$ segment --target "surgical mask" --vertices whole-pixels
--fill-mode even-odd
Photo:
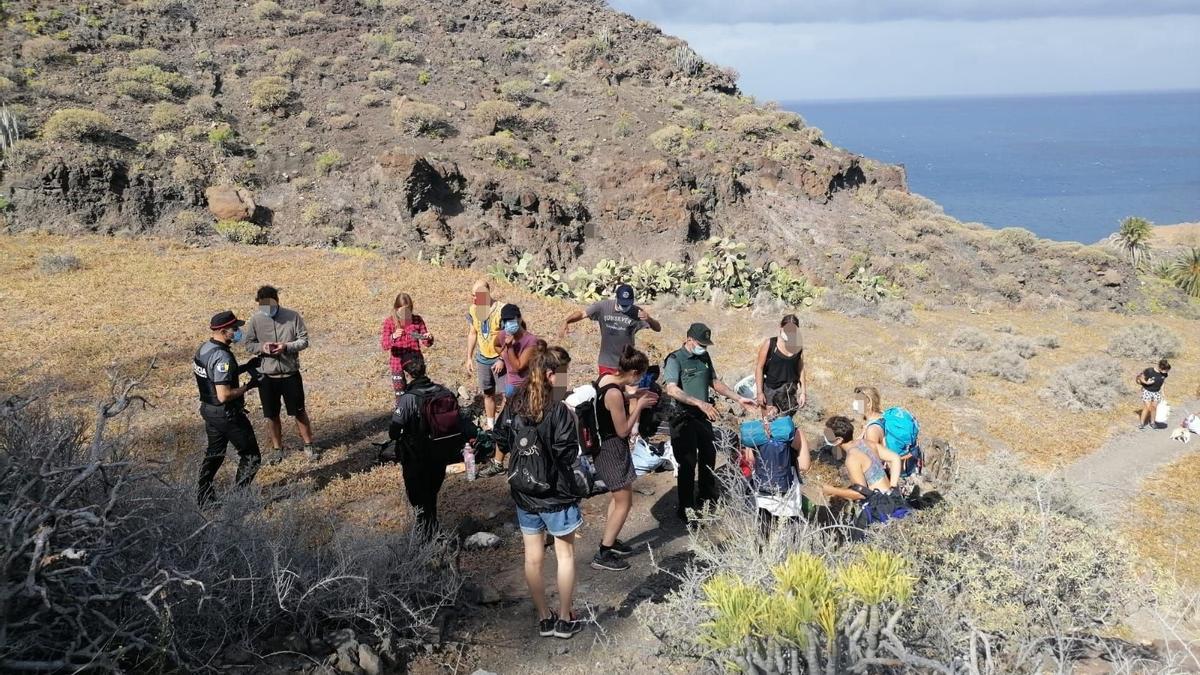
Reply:
[[[707,351],[705,347],[700,345],[697,345],[692,348],[692,354],[697,356],[704,355]]]
[[[231,339],[233,343],[238,343],[243,340],[244,334],[242,330],[239,328],[234,331],[234,333]]]
[[[515,335],[520,329],[520,325],[519,321],[515,320],[511,320],[504,322],[503,327],[504,331],[510,335]]]
[[[832,447],[836,445],[834,442],[827,438],[827,437],[823,432],[822,437],[825,447]]]
[[[265,305],[261,305],[260,310],[263,314],[269,317],[273,318],[277,315],[278,309],[278,305],[272,305],[269,304]]]
[[[852,403],[852,407],[855,412],[860,414],[864,412],[864,402],[859,399],[855,399]]]

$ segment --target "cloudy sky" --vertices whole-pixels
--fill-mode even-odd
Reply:
[[[659,24],[666,32],[686,39],[704,58],[738,69],[742,89],[765,100],[806,100],[1200,89],[1200,0],[609,0],[615,8]]]

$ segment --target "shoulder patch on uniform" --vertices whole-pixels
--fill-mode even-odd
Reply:
[[[230,368],[230,364],[227,362],[222,362],[216,365],[216,371],[223,373],[228,372]]]

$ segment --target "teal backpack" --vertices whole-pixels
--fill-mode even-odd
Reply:
[[[898,454],[904,462],[904,468],[903,475],[907,476],[919,471],[922,465],[921,450],[919,443],[919,425],[912,413],[901,407],[893,407],[884,411],[881,418],[877,422],[883,429],[887,447]]]

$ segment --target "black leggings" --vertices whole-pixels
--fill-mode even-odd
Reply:
[[[200,468],[198,484],[198,502],[202,504],[209,500],[213,495],[212,483],[215,475],[224,462],[228,445],[232,444],[239,454],[240,459],[235,478],[236,485],[240,487],[249,484],[255,476],[261,463],[260,451],[252,425],[243,411],[232,415],[220,417],[204,417],[208,445]]]
[[[426,537],[432,537],[437,528],[437,499],[445,478],[445,466],[439,462],[430,462],[426,460],[411,460],[403,465],[403,479],[408,499],[416,513],[417,523]]]
[[[716,459],[713,429],[711,422],[690,416],[682,416],[671,423],[672,450],[679,468],[677,483],[679,504],[677,512],[680,518],[686,521],[686,509],[703,509],[706,504],[717,499],[717,485],[714,470]],[[696,490],[697,470],[699,471],[699,491]]]

